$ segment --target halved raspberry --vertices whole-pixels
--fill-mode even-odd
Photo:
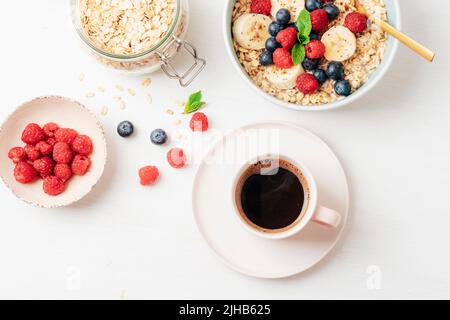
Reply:
[[[38,124],[32,123],[27,125],[22,133],[22,137],[21,138],[24,143],[34,145],[43,140],[46,138],[45,132],[43,130]]]
[[[31,164],[30,164],[26,162],[22,161],[16,164],[14,171],[14,176],[15,178],[19,183],[26,184],[34,182],[38,177],[38,175],[36,171]]]
[[[191,130],[195,132],[196,131],[203,132],[208,130],[209,125],[207,116],[203,113],[201,112],[197,112],[196,114],[195,112],[190,121],[190,126]]]
[[[59,129],[59,126],[55,123],[50,122],[50,123],[45,124],[43,127],[43,129],[45,133],[48,137],[54,137],[55,132]]]
[[[36,144],[35,149],[39,151],[41,154],[45,155],[49,155],[51,154],[53,150],[53,146],[52,146],[45,141],[40,141],[40,142]]]
[[[34,168],[43,178],[52,174],[55,164],[53,160],[48,157],[44,157],[34,161],[33,166]]]
[[[40,158],[41,156],[41,155],[40,151],[35,148],[36,147],[30,144],[27,144],[24,148],[24,150],[26,153],[29,160],[34,161]]]
[[[55,136],[56,141],[60,142],[64,142],[70,145],[75,139],[78,135],[77,131],[73,129],[67,128],[61,128],[57,130],[56,129]]]
[[[13,162],[17,164],[18,162],[27,160],[27,155],[25,151],[22,147],[14,147],[8,152],[8,156]]]
[[[76,155],[73,161],[71,166],[72,172],[75,175],[81,176],[85,175],[88,171],[90,167],[91,163],[91,161],[89,157],[80,155]]]
[[[173,148],[172,150],[171,148],[167,154],[167,158],[169,165],[173,167],[174,168],[179,169],[184,167],[186,162],[186,158],[185,154],[183,150],[179,148]]]
[[[157,167],[153,166],[148,166],[141,168],[139,171],[140,181],[141,185],[146,186],[154,184],[158,179],[159,177],[159,171]]]
[[[93,147],[91,139],[88,136],[84,135],[80,135],[76,137],[72,143],[72,150],[77,153],[83,155],[90,155],[92,152]]]
[[[68,181],[72,177],[72,173],[71,166],[67,164],[56,164],[53,171],[55,176],[64,182]]]
[[[53,159],[58,163],[63,163],[67,164],[71,162],[72,161],[74,156],[73,152],[70,148],[69,144],[68,144],[64,142],[58,142],[54,145],[53,150]]]
[[[44,178],[43,187],[44,192],[49,195],[54,196],[58,195],[64,192],[66,187],[65,183],[60,179],[54,176],[48,176]]]

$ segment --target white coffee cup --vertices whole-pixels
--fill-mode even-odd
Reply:
[[[336,211],[318,204],[318,189],[314,178],[310,171],[300,162],[289,158],[285,156],[261,155],[245,163],[235,174],[232,184],[232,199],[234,206],[235,215],[240,224],[249,232],[260,237],[268,239],[284,239],[292,236],[298,233],[306,227],[311,221],[330,228],[335,228],[339,226],[341,221],[341,215]],[[242,207],[240,194],[243,184],[247,178],[245,176],[251,166],[260,165],[263,163],[260,174],[273,174],[274,170],[278,168],[280,163],[285,164],[290,164],[290,167],[296,170],[289,170],[298,176],[304,190],[304,198],[303,207],[297,219],[291,224],[281,229],[267,229],[257,225],[250,220],[246,215]]]

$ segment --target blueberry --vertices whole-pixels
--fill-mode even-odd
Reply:
[[[161,145],[167,142],[167,135],[165,131],[161,129],[155,129],[155,130],[151,132],[150,138],[152,143],[157,145]]]
[[[260,56],[259,60],[261,65],[265,66],[272,65],[273,63],[273,55],[272,53],[268,51],[264,51]]]
[[[270,22],[268,29],[268,31],[271,36],[276,37],[279,32],[284,29],[284,26],[281,25],[275,21],[271,23]]]
[[[134,127],[132,123],[129,121],[124,121],[118,124],[117,131],[120,136],[126,138],[124,137],[128,137],[132,135],[134,131]]]
[[[320,40],[320,38],[319,34],[313,31],[310,33],[310,40]]]
[[[282,8],[284,9],[280,9],[276,14],[276,21],[283,26],[288,24],[289,23],[291,19],[291,15],[288,9]]]
[[[336,82],[334,87],[336,94],[343,96],[349,96],[351,93],[351,88],[352,90],[350,83],[346,80],[340,80]]]
[[[318,0],[306,0],[305,7],[309,12],[311,12],[315,10],[320,8],[322,4],[322,1]]]
[[[324,4],[323,8],[327,13],[330,21],[335,19],[339,16],[340,12],[340,9],[335,5],[330,3],[325,5]]]
[[[343,64],[339,62],[332,61],[328,64],[326,72],[329,78],[333,79],[334,80],[342,80],[344,77],[344,68]]]
[[[320,60],[314,59],[305,58],[302,64],[305,70],[309,71],[313,71],[313,70],[317,69],[319,61]]]
[[[317,69],[313,71],[313,74],[316,78],[320,84],[321,84],[325,83],[328,79],[328,77],[325,71],[321,69]]]
[[[281,44],[277,42],[275,38],[273,37],[266,39],[265,48],[270,52],[274,52],[276,49],[281,47]]]

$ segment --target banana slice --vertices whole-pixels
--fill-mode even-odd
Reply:
[[[289,10],[291,14],[291,22],[297,21],[296,20],[300,12],[304,9],[305,5],[305,0],[272,0],[272,5],[271,14],[274,19],[276,15],[276,14],[280,9],[284,8]]]
[[[276,88],[284,90],[291,89],[296,86],[296,81],[298,77],[301,73],[304,73],[304,69],[301,65],[297,65],[292,67],[288,69],[282,69],[273,65],[266,68],[265,75],[266,79]]]
[[[266,40],[270,37],[268,31],[268,27],[272,20],[267,16],[260,14],[244,14],[235,21],[232,29],[234,38],[239,45],[247,49],[259,50],[264,48]]]
[[[325,58],[330,61],[337,61],[341,62],[347,60],[352,57],[356,50],[356,38],[354,34],[347,28],[343,26],[336,26],[331,28],[322,36],[321,40],[324,44],[326,49],[325,52]]]

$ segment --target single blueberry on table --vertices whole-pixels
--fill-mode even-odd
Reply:
[[[328,77],[325,71],[321,69],[317,69],[313,71],[313,74],[318,81],[321,85],[327,81],[328,79]]]
[[[302,63],[304,69],[308,71],[312,71],[318,68],[319,60],[315,59],[313,59],[305,58],[303,62]]]
[[[291,19],[291,15],[288,9],[282,8],[284,9],[280,9],[276,14],[276,21],[283,26],[288,24],[289,23]]]
[[[157,145],[161,145],[167,142],[167,135],[165,131],[161,129],[156,129],[151,133],[150,138],[152,143]]]
[[[264,66],[272,65],[273,63],[273,55],[272,53],[268,51],[264,51],[260,56],[259,61],[260,59],[260,64]]]
[[[349,96],[351,93],[351,88],[352,90],[350,83],[346,80],[340,80],[336,82],[334,87],[336,94],[343,96]]]
[[[345,76],[344,71],[344,67],[342,63],[334,61],[332,61],[328,64],[326,72],[329,78],[335,80],[342,80],[344,77]]]
[[[265,48],[270,52],[274,52],[276,49],[281,47],[281,44],[277,42],[275,38],[273,37],[266,39]]]
[[[134,131],[134,127],[132,123],[129,121],[123,121],[121,122],[120,122],[117,128],[117,131],[120,136],[126,138],[124,137],[128,137],[132,135]]]

